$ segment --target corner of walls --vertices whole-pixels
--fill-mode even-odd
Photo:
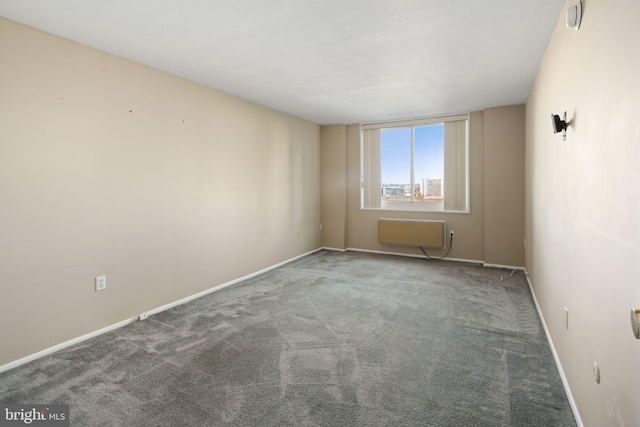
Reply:
[[[346,158],[347,125],[340,125],[321,126],[321,152],[322,200],[321,204],[322,210],[322,246],[343,251],[346,247],[346,205],[347,201],[346,182],[347,167]]]
[[[484,259],[486,263],[517,266],[524,267],[525,179],[525,105],[515,105],[485,109],[484,114],[484,246]]]

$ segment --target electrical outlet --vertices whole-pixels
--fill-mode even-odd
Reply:
[[[106,275],[102,275],[104,276],[99,276],[95,278],[95,290],[97,291],[101,291],[106,289]]]
[[[323,226],[321,223],[319,227],[320,231],[323,231]]]
[[[451,239],[455,238],[454,237],[454,230],[450,230],[449,234]]]
[[[569,313],[567,308],[565,306],[564,308],[564,324],[566,329],[568,330],[569,326]]]

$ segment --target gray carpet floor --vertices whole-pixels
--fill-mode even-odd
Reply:
[[[320,251],[254,278],[0,374],[0,403],[69,403],[72,426],[576,426],[523,272],[501,282],[511,272],[461,263],[352,252],[343,253]]]

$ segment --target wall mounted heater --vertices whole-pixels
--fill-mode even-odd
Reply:
[[[383,244],[387,244],[409,246],[420,246],[430,248],[444,249],[446,244],[446,221],[391,219],[382,218],[378,220],[378,241]]]

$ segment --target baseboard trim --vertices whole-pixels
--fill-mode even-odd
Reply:
[[[156,308],[98,330],[89,333],[72,339],[0,366],[0,373],[4,372],[66,348],[103,334],[107,333],[125,326],[141,319],[161,312],[207,295],[238,283],[260,275],[294,261],[298,259],[322,250],[324,248],[318,248],[250,274],[216,286],[195,294]]]
[[[577,425],[579,427],[585,427],[582,421],[565,374],[561,363],[542,312],[537,299],[530,279],[526,269],[524,269],[527,282],[537,311],[554,358],[555,363],[561,379],[566,394]]]
[[[440,260],[448,261],[469,263],[478,264],[482,264],[483,267],[525,271],[525,268],[521,266],[516,266],[487,263],[481,260],[454,258],[445,257]],[[372,250],[349,247],[345,249],[338,249],[325,247],[322,249],[344,252],[349,251],[371,253],[380,254],[401,256],[417,258],[428,259],[422,254],[413,254],[393,252]],[[434,258],[438,258],[436,255]]]
[[[125,326],[138,320],[138,317],[136,316],[98,330],[64,342],[45,349],[38,352],[0,366],[0,373],[4,372],[19,366],[56,352],[89,339],[109,332]]]
[[[149,316],[165,311],[172,308],[189,302],[238,283],[255,277],[282,266],[301,258],[322,250],[322,248],[316,249],[279,263],[242,277],[233,280],[213,287],[193,295],[181,299],[143,313]]]
[[[520,266],[502,265],[498,264],[486,263],[482,262],[484,267],[496,268],[525,271],[525,268]]]
[[[351,251],[358,252],[379,254],[390,255],[402,256],[415,258],[428,259],[424,254],[413,254],[393,252],[373,250],[364,249],[348,247],[345,251]],[[469,263],[480,264],[484,264],[484,262],[480,260],[465,259],[453,258],[445,257],[440,260],[449,261]],[[433,256],[437,259],[438,257]]]
[[[346,249],[337,248],[329,247],[324,247],[321,249],[325,250],[339,252],[345,252],[348,250]]]

